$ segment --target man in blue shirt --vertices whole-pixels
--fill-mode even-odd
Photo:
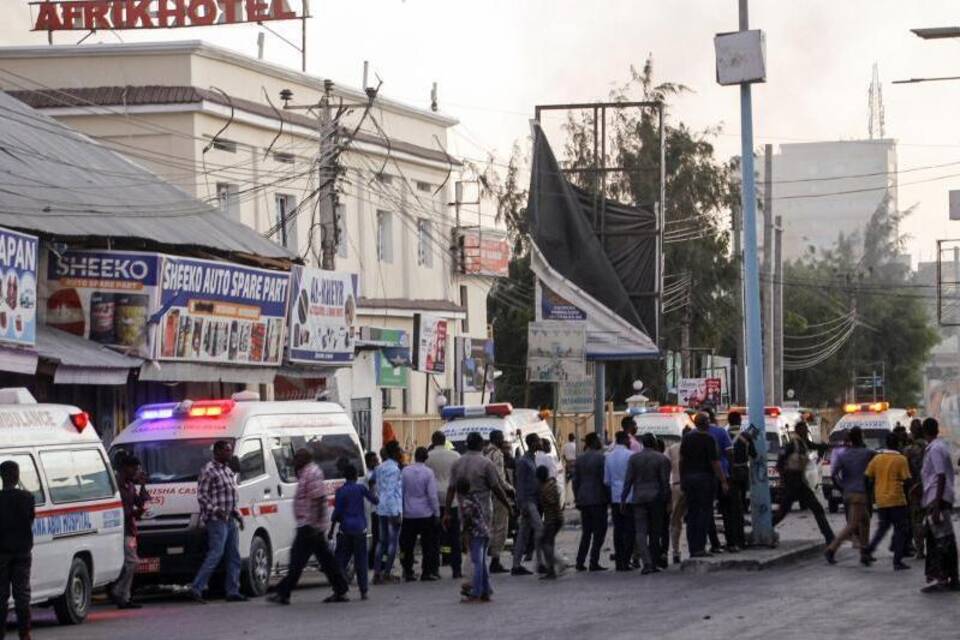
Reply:
[[[367,600],[368,582],[368,554],[366,537],[367,521],[364,505],[365,499],[375,505],[379,502],[366,486],[357,483],[358,471],[352,464],[344,468],[345,483],[336,491],[334,511],[331,521],[331,527],[328,534],[328,539],[333,539],[335,526],[339,523],[340,527],[336,547],[336,557],[344,574],[347,575],[347,566],[351,558],[354,560],[358,586],[363,600]]]
[[[377,510],[380,528],[379,544],[374,561],[374,584],[380,584],[385,581],[390,582],[400,582],[390,574],[397,554],[403,508],[401,471],[399,465],[403,452],[398,442],[390,441],[385,448],[385,459],[377,468],[374,476],[379,500]]]
[[[541,446],[540,436],[532,432],[525,437],[526,452],[516,460],[515,479],[516,500],[519,513],[519,528],[514,546],[511,576],[531,575],[532,573],[521,564],[530,536],[533,537],[538,567],[543,565],[541,543],[543,524],[539,509],[539,483],[536,477],[535,455]]]
[[[720,465],[724,478],[730,479],[731,465],[730,459],[733,453],[733,444],[726,429],[717,425],[715,411],[709,406],[703,410],[708,414],[710,421],[709,433],[717,444]],[[726,540],[726,552],[736,552],[740,550],[736,536],[732,534],[736,528],[733,516],[730,494],[720,491],[719,480],[715,493],[717,500],[717,504],[724,522],[724,528]],[[722,551],[717,531],[715,519],[711,518],[708,533],[711,545],[711,552],[716,553]]]
[[[615,445],[606,458],[604,466],[604,484],[609,488],[611,497],[611,509],[614,531],[615,567],[617,571],[628,571],[632,569],[631,562],[634,546],[635,531],[632,505],[633,499],[633,491],[623,496],[623,488],[629,460],[633,453],[629,450],[630,438],[626,431],[617,431],[615,438]]]

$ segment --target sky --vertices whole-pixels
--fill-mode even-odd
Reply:
[[[739,101],[737,88],[716,85],[713,35],[738,28],[736,0],[491,0],[481,3],[458,0],[312,0],[307,70],[342,84],[360,86],[363,60],[384,80],[382,93],[426,108],[432,83],[438,82],[440,109],[461,121],[451,135],[451,148],[463,156],[482,160],[489,152],[505,163],[515,140],[525,145],[535,104],[603,99],[652,54],[658,79],[686,84],[692,91],[673,102],[668,117],[697,129],[722,125],[715,147],[722,158],[739,155]],[[799,0],[751,0],[751,26],[766,32],[768,81],[754,87],[755,144],[867,138],[868,92],[873,64],[878,62],[883,86],[887,136],[898,140],[901,209],[917,206],[901,229],[910,236],[907,249],[915,261],[934,259],[936,238],[960,237],[960,222],[948,222],[948,190],[960,188],[960,166],[925,169],[918,168],[960,161],[960,123],[955,116],[960,82],[891,85],[896,78],[960,75],[960,40],[921,41],[909,28],[960,25],[960,3],[955,0]],[[124,41],[199,38],[256,56],[257,26],[226,26],[151,32],[122,32]],[[45,34],[30,34],[31,20],[27,0],[3,0],[7,14],[0,24],[0,45],[45,43]],[[267,35],[265,58],[299,69],[300,54],[278,38]],[[299,23],[273,24],[287,38],[299,41]],[[113,34],[97,33],[86,42],[117,42]],[[83,34],[57,34],[57,43],[75,43]]]

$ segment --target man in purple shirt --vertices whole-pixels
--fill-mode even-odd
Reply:
[[[923,506],[926,511],[927,532],[926,537],[927,554],[925,571],[928,584],[921,590],[926,593],[945,591],[960,591],[960,579],[958,575],[958,557],[955,534],[950,515],[955,502],[954,491],[955,475],[948,445],[939,435],[939,426],[936,419],[928,418],[923,423],[923,432],[929,443],[925,451],[921,474],[923,489]]]
[[[439,580],[439,567],[434,566],[438,557],[436,552],[437,534],[440,512],[436,478],[432,469],[425,464],[429,454],[426,448],[418,447],[414,454],[415,463],[402,469],[403,507],[403,520],[400,535],[401,564],[405,581],[413,581],[415,577],[413,572],[414,550],[417,539],[420,539],[423,554],[421,581]]]

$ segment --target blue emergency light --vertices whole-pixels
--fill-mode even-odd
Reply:
[[[493,404],[474,406],[450,406],[444,407],[441,411],[441,417],[447,421],[451,421],[462,418],[492,416],[503,417],[510,415],[513,409],[511,403],[498,403]]]

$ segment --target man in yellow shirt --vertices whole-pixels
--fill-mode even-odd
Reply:
[[[873,562],[873,552],[882,540],[890,528],[894,527],[893,540],[893,570],[903,570],[911,568],[903,562],[910,534],[910,526],[909,513],[903,483],[911,478],[909,467],[906,457],[900,453],[900,438],[892,431],[886,438],[886,449],[880,449],[867,466],[864,476],[870,481],[879,519],[879,525],[864,555]]]

